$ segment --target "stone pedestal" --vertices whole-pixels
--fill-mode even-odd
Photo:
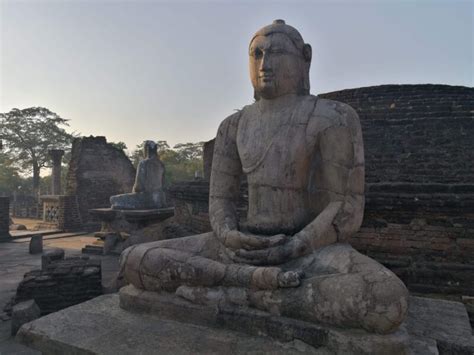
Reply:
[[[99,219],[101,222],[101,232],[106,233],[118,233],[122,232],[129,233],[147,226],[153,223],[157,223],[166,220],[174,215],[174,207],[168,207],[170,208],[139,210],[120,210],[109,208],[102,208],[89,210],[89,214],[95,218]]]
[[[143,238],[133,233],[151,225],[160,225],[174,215],[174,207],[144,210],[118,210],[110,208],[103,208],[90,210],[88,214],[101,221],[101,230],[95,235],[105,240],[103,254],[119,254],[127,247],[131,245],[163,239],[160,233],[156,233],[155,239]]]
[[[465,308],[459,303],[414,297],[410,298],[409,316],[397,332],[387,335],[370,334],[360,330],[344,330],[270,315],[261,311],[238,309],[232,311],[195,305],[173,295],[160,294],[137,290],[127,285],[119,294],[105,295],[36,320],[23,326],[16,337],[22,343],[45,353],[112,354],[162,353],[183,354],[265,354],[392,354],[471,354],[474,349],[474,343]]]
[[[7,240],[9,240],[11,237],[9,233],[9,226],[10,222],[9,213],[9,197],[0,197],[0,241]]]

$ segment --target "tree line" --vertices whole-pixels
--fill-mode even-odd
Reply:
[[[73,138],[81,137],[76,132],[68,133],[65,128],[69,126],[68,120],[43,107],[32,107],[24,109],[13,109],[7,113],[0,113],[0,195],[11,195],[15,191],[21,194],[30,195],[35,195],[49,192],[51,176],[40,177],[41,169],[51,167],[51,160],[48,153],[49,149],[63,149],[66,153],[63,159],[62,177],[65,181]],[[171,148],[166,141],[158,140],[158,153],[166,168],[165,180],[167,185],[176,181],[193,179],[196,173],[202,175],[202,148],[204,142],[176,144]],[[127,153],[127,146],[122,142],[110,143],[125,152],[135,167],[143,157],[143,142]],[[62,183],[63,189],[66,183]]]

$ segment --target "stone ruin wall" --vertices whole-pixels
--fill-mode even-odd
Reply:
[[[9,206],[9,197],[0,197],[0,240],[5,239],[9,239],[10,235],[9,234],[9,223],[10,219],[9,212],[10,211]]]
[[[93,222],[89,216],[88,210],[95,208],[105,208],[110,207],[109,196],[131,192],[132,190],[135,178],[135,169],[130,161],[123,151],[116,148],[107,142],[105,137],[97,137],[89,136],[75,139],[73,143],[70,162],[66,180],[66,195],[76,195],[79,207],[79,211],[82,223],[86,225]]]
[[[319,95],[323,97],[348,103],[359,113],[364,137],[366,165],[366,204],[364,220],[360,232],[352,238],[351,243],[356,249],[375,258],[396,272],[408,285],[411,290],[426,293],[450,293],[474,295],[474,119],[473,115],[474,99],[474,89],[470,88],[442,85],[383,85],[379,86],[338,91]],[[169,193],[176,207],[175,219],[197,233],[209,231],[208,206],[209,182],[205,180],[174,184],[169,189]],[[246,191],[244,184],[241,195],[240,212],[245,215]]]

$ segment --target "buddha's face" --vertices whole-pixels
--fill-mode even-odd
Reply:
[[[249,52],[249,65],[251,81],[257,95],[266,99],[271,99],[288,94],[295,94],[299,93],[305,74],[305,61],[303,57],[303,53],[297,49],[289,37],[282,33],[275,33],[265,36],[259,35],[254,38],[250,45]]]

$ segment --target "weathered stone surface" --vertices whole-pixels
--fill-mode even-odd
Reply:
[[[465,306],[461,303],[434,299],[415,297],[410,297],[410,303],[409,314],[406,326],[408,331],[412,334],[421,338],[429,338],[436,341],[440,354],[474,354],[474,339],[467,312]]]
[[[206,326],[211,328],[228,329],[246,334],[250,336],[258,334],[272,337],[280,342],[301,341],[315,348],[327,348],[331,353],[346,354],[374,354],[382,352],[386,354],[402,354],[407,352],[409,347],[409,337],[404,329],[389,335],[378,335],[356,330],[345,330],[273,315],[269,313],[253,309],[229,307],[222,305],[204,306],[194,304],[175,295],[138,290],[131,285],[120,289],[120,307],[133,312],[144,314],[153,314],[163,319],[172,320]]]
[[[52,164],[51,195],[62,195],[61,182],[61,161],[64,154],[64,150],[57,149],[49,150],[49,154],[52,160]]]
[[[204,180],[209,182],[211,173],[212,165],[212,161],[215,142],[215,139],[212,139],[212,140],[205,142],[203,146],[203,162]]]
[[[279,342],[267,337],[252,337],[236,332],[177,322],[159,318],[144,314],[134,314],[121,309],[118,305],[118,294],[98,297],[92,300],[46,316],[23,326],[17,334],[17,340],[24,344],[48,354],[151,354],[273,354],[331,354],[325,349],[315,349],[300,341]]]
[[[166,230],[169,226],[165,221],[174,216],[174,207],[145,210],[127,210],[101,209],[93,209],[89,213],[101,221],[101,231],[96,235],[102,237],[105,241],[104,250],[104,254],[119,254],[126,248],[132,245],[176,237],[166,232]],[[154,233],[147,233],[151,228]]]
[[[41,312],[38,306],[33,299],[16,304],[12,309],[11,328],[11,334],[15,335],[23,324],[33,321],[41,316]]]
[[[46,270],[49,265],[56,262],[63,260],[65,255],[64,249],[58,248],[53,248],[47,250],[43,252],[41,259],[41,268],[42,270]]]
[[[121,246],[118,245],[121,243],[121,238],[119,234],[114,233],[110,233],[106,235],[105,235],[104,239],[103,252],[104,255],[115,254],[120,254],[123,250]]]
[[[444,351],[443,344],[429,334],[430,324],[412,323],[413,316],[422,314],[426,316],[425,310],[430,312],[431,321],[449,334],[451,323],[464,335],[466,328],[455,318],[450,318],[449,323],[444,320],[443,315],[449,314],[454,303],[411,297],[409,316],[405,324],[395,333],[387,335],[373,335],[360,330],[344,330],[275,316],[256,310],[241,310],[230,312],[221,308],[196,305],[179,298],[156,293],[139,291],[128,287],[121,290],[120,301],[123,307],[131,307],[134,313],[119,307],[119,295],[106,295],[49,315],[23,326],[17,336],[17,340],[46,354],[68,353],[81,354],[141,354],[155,353],[190,354],[267,354],[407,354],[467,354],[464,344],[457,348],[457,352]],[[453,350],[458,337],[451,344]]]
[[[393,353],[434,354],[471,354],[474,349],[474,340],[465,307],[462,303],[410,296],[408,317],[397,332],[389,335],[375,335],[362,331],[348,330],[290,319],[257,310],[231,307],[221,304],[209,306],[196,305],[175,295],[138,290],[132,286],[126,286],[120,290],[120,307],[138,313],[154,314],[164,319],[168,319],[213,327],[226,328],[249,334],[264,334],[282,341],[297,339],[315,347],[326,346],[336,353],[383,354]]]
[[[100,260],[92,260],[85,256],[64,259],[49,263],[43,270],[33,270],[25,274],[23,279],[18,286],[16,293],[12,300],[12,306],[27,300],[34,299],[36,303],[40,308],[43,315],[48,314],[85,301],[98,296],[102,294],[101,271],[101,265]]]
[[[110,207],[110,196],[125,193],[131,191],[133,186],[136,172],[132,164],[123,151],[107,143],[105,137],[86,137],[78,138],[73,141],[71,156],[66,183],[66,195],[77,196],[77,202],[83,226],[93,225],[94,221],[90,217],[88,213],[89,209]]]
[[[0,241],[4,240],[8,240],[10,239],[9,228],[10,223],[9,210],[9,197],[0,197]]]
[[[41,235],[33,235],[30,240],[29,247],[29,253],[32,254],[38,254],[43,252],[43,236]]]
[[[364,201],[364,158],[361,128],[356,112],[346,104],[309,95],[309,68],[311,60],[311,47],[305,43],[297,30],[279,20],[255,33],[249,47],[249,67],[256,102],[228,117],[220,125],[215,142],[210,183],[209,212],[213,232],[189,237],[137,245],[125,250],[122,256],[122,277],[140,289],[173,292],[194,303],[209,305],[222,303],[254,308],[301,320],[365,329],[377,333],[394,333],[405,317],[408,293],[404,285],[395,275],[373,260],[360,254],[344,243],[358,230],[362,222]],[[236,207],[242,175],[248,181],[248,207],[246,221],[240,221]]]
[[[133,210],[138,209],[158,209],[166,206],[166,201],[165,194],[163,190],[165,170],[164,164],[160,160],[157,153],[157,146],[155,142],[151,141],[144,141],[144,154],[145,158],[139,163],[132,193],[111,196],[110,202],[113,209],[124,210],[129,209]]]
[[[133,193],[111,196],[110,201],[113,209],[121,210],[148,209],[158,209],[164,207],[166,202],[165,195],[164,191],[157,191],[155,192],[143,192]]]

